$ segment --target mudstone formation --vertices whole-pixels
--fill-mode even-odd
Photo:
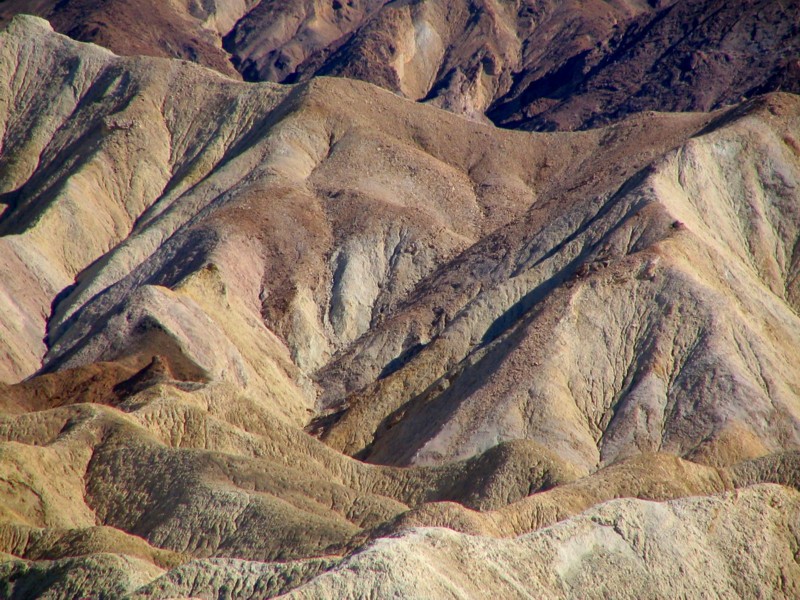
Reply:
[[[645,1],[238,1],[108,2],[0,2],[0,430],[0,596],[11,598],[485,598],[553,598],[800,598],[800,96],[800,7],[797,2]]]

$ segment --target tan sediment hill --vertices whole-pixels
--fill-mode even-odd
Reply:
[[[499,130],[357,81],[327,77],[291,86],[237,82],[194,64],[155,58],[124,58],[56,34],[40,19],[20,16],[0,36],[0,273],[0,553],[0,588],[8,597],[266,597],[287,593],[310,597],[358,597],[373,589],[381,595],[476,597],[485,589],[539,596],[698,594],[711,585],[728,597],[770,590],[776,597],[797,595],[797,497],[800,427],[797,262],[800,99],[788,94],[769,95],[717,113],[645,114],[587,132],[542,134]]]
[[[360,597],[481,598],[489,589],[502,598],[643,598],[700,597],[712,589],[718,597],[797,597],[799,572],[794,556],[797,542],[798,493],[780,486],[764,485],[720,496],[655,503],[632,499],[612,501],[551,527],[510,540],[469,536],[444,529],[411,529],[396,537],[381,539],[345,559],[315,559],[284,563],[265,563],[226,559],[194,560],[158,576],[158,571],[129,556],[103,554],[32,563],[9,562],[0,566],[5,577],[14,579],[12,593],[32,591],[58,597],[62,590],[86,590],[85,582],[93,577],[93,590],[131,598],[227,597],[246,598],[356,598]]]

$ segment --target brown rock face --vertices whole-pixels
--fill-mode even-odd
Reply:
[[[416,100],[423,100],[479,120],[485,115],[500,126],[537,130],[581,129],[615,121],[642,110],[673,111],[709,111],[770,90],[798,91],[798,78],[791,75],[800,49],[800,31],[795,17],[800,8],[796,1],[758,0],[735,3],[718,0],[649,2],[608,1],[572,2],[431,1],[410,3],[348,3],[335,10],[310,3],[263,3],[240,22],[226,39],[226,46],[247,78],[254,80],[297,81],[317,75],[337,75],[365,80]]]
[[[189,62],[118,54],[56,34],[41,18],[17,16],[0,35],[0,565],[2,597],[222,598],[497,597],[700,597],[712,589],[724,597],[797,597],[800,499],[800,203],[800,96],[777,92],[710,112],[640,113],[588,131],[543,133],[502,129],[477,121],[533,48],[519,49],[520,3],[354,3],[293,3],[163,4],[163,10],[185,11],[210,31],[237,30],[226,42],[248,44],[252,68],[299,74],[296,85],[240,82]],[[561,24],[574,52],[614,23],[666,23],[682,4],[533,3],[527,27]],[[480,61],[481,76],[433,91],[460,55]],[[362,68],[396,93],[346,77],[309,77],[319,72]],[[263,48],[256,32],[283,13],[292,24]]]
[[[312,57],[327,55],[364,25],[386,4],[386,0],[345,0],[329,2],[318,2],[314,0],[302,0],[290,3],[273,1],[257,2],[254,8],[238,21],[224,39],[224,47],[230,52],[234,63],[245,78],[252,81],[272,81],[281,82],[298,79],[300,66]]]
[[[643,110],[671,111],[708,111],[770,91],[800,92],[800,80],[792,75],[793,63],[800,52],[800,31],[796,17],[800,10],[800,3],[771,0],[756,0],[732,3],[715,0],[660,2],[653,11],[616,23],[591,46],[568,56],[563,55],[543,72],[536,63],[523,66],[510,89],[489,108],[488,115],[499,126],[543,130],[592,128]]]
[[[51,20],[56,30],[81,40],[96,42],[119,53],[178,57],[195,61],[231,76],[235,69],[250,81],[299,82],[324,74],[364,80],[414,100],[421,100],[480,121],[488,119],[502,127],[544,131],[583,129],[617,121],[639,111],[707,111],[735,104],[746,98],[773,91],[800,92],[797,63],[800,52],[800,36],[796,16],[800,11],[798,0],[751,0],[733,3],[720,0],[669,0],[661,1],[603,0],[552,2],[533,0],[510,2],[496,0],[393,2],[382,0],[317,1],[237,0],[233,2],[101,2],[94,0],[64,3],[9,0],[0,7],[0,22],[19,12],[34,12]]]

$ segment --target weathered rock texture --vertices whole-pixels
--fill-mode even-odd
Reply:
[[[118,55],[56,34],[42,19],[17,16],[0,36],[0,549],[0,590],[7,597],[361,597],[368,593],[409,597],[481,597],[488,588],[508,597],[697,596],[712,587],[722,596],[796,596],[800,457],[800,335],[797,243],[800,236],[800,98],[776,93],[711,113],[641,114],[604,128],[574,133],[532,133],[496,129],[355,80],[322,77],[290,86],[244,83],[183,61]]]

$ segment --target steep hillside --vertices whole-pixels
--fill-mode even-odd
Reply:
[[[715,122],[620,185],[603,192],[597,182],[571,202],[569,195],[540,199],[527,214],[469,249],[446,271],[437,273],[409,306],[359,340],[353,350],[338,358],[319,375],[331,405],[344,407],[324,429],[324,438],[333,446],[368,460],[393,464],[423,464],[465,456],[508,438],[525,437],[541,441],[588,469],[638,451],[664,450],[721,464],[749,455],[797,445],[797,321],[796,270],[798,155],[796,147],[798,98],[778,96],[744,105]],[[427,334],[396,372],[369,370],[376,348],[386,348],[385,340],[427,326]]]
[[[43,19],[17,16],[0,35],[0,491],[0,589],[6,597],[359,597],[365,594],[476,598],[489,586],[505,597],[700,595],[711,585],[723,596],[796,596],[800,462],[800,333],[797,243],[800,236],[800,97],[775,93],[710,113],[643,113],[588,132],[536,133],[498,129],[356,80],[322,77],[287,85],[236,81],[199,65],[163,58],[127,57],[56,34]]]

